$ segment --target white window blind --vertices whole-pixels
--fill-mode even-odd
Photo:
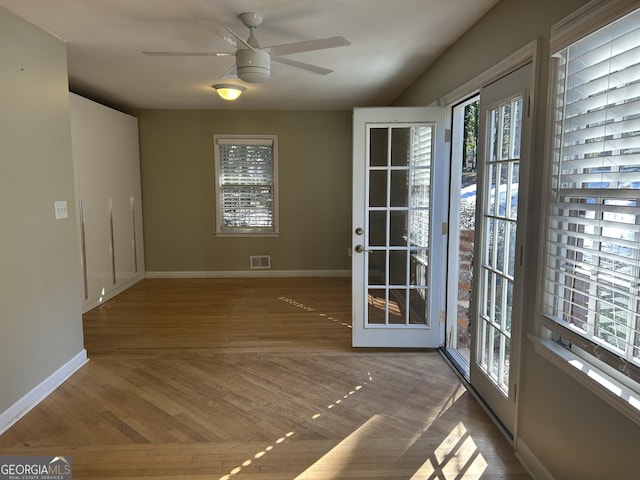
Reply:
[[[216,170],[218,193],[218,210],[217,233],[277,233],[277,228],[276,141],[274,137],[251,138],[247,137],[215,137],[216,156]]]
[[[593,356],[600,358],[628,376],[640,382],[640,201],[640,10],[636,10],[579,40],[556,54],[555,117],[553,136],[552,193],[548,221],[543,307],[547,327]]]
[[[410,218],[409,239],[409,245],[425,248],[429,248],[429,228],[431,185],[431,179],[433,132],[433,126],[411,127],[410,164],[410,207],[409,214]],[[420,257],[427,263],[427,256],[426,251],[420,251]]]

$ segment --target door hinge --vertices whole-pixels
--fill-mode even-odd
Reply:
[[[451,129],[445,129],[445,142],[450,144],[452,135]]]
[[[527,97],[528,108],[527,106],[527,117],[530,118],[531,114],[531,97],[529,94]]]

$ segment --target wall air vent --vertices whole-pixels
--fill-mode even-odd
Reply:
[[[270,255],[261,255],[257,256],[250,256],[250,269],[270,269],[271,267]]]

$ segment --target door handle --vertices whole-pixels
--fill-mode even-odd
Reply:
[[[355,248],[355,252],[357,253],[361,253],[365,251],[365,249],[363,245],[356,245]]]

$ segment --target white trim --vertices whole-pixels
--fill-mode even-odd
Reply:
[[[118,286],[114,289],[107,292],[103,295],[97,299],[93,299],[88,301],[82,305],[82,314],[86,313],[91,310],[111,299],[128,289],[145,278],[145,273],[141,272],[136,274],[132,279]]]
[[[84,365],[88,362],[87,353],[85,349],[82,350],[59,368],[52,374],[11,406],[5,411],[0,414],[0,436],[11,427],[68,379],[72,375]]]
[[[219,237],[278,237],[280,233],[279,228],[279,186],[278,159],[279,155],[278,142],[278,135],[238,135],[214,134],[214,159],[215,212],[215,235]],[[253,228],[249,227],[243,228],[223,227],[223,207],[221,199],[222,193],[222,188],[220,180],[220,152],[219,145],[233,145],[235,144],[271,146],[273,166],[272,177],[273,193],[272,219],[273,223],[271,228],[267,229],[260,227]]]
[[[452,105],[469,96],[480,91],[480,89],[514,71],[526,64],[533,61],[534,75],[538,75],[535,61],[539,46],[540,38],[532,41],[495,65],[463,85],[444,96],[439,100],[438,104],[445,107],[451,107]]]
[[[273,232],[264,232],[262,233],[256,230],[257,231],[235,232],[215,232],[215,235],[220,238],[227,237],[229,238],[234,237],[238,238],[249,237],[255,238],[260,237],[266,238],[269,237],[273,238],[274,237],[279,237],[280,235],[279,231]]]
[[[550,362],[590,391],[615,408],[640,426],[640,395],[595,366],[589,363],[583,358],[550,340],[540,338],[529,333],[528,337],[533,343],[535,351]]]
[[[217,143],[223,145],[234,145],[238,143],[238,140],[242,140],[243,144],[253,145],[268,146],[273,146],[274,142],[273,135],[215,135],[214,137]]]
[[[577,10],[573,13],[551,27],[550,40],[550,52],[552,55],[569,46],[586,36],[596,31],[614,21],[635,10],[640,6],[637,0],[593,0]]]
[[[535,455],[522,438],[518,436],[516,444],[515,456],[527,470],[531,477],[537,480],[554,480],[554,478],[544,465]]]
[[[351,270],[284,270],[254,271],[240,270],[238,271],[147,271],[144,278],[240,278],[295,277],[351,277]]]

